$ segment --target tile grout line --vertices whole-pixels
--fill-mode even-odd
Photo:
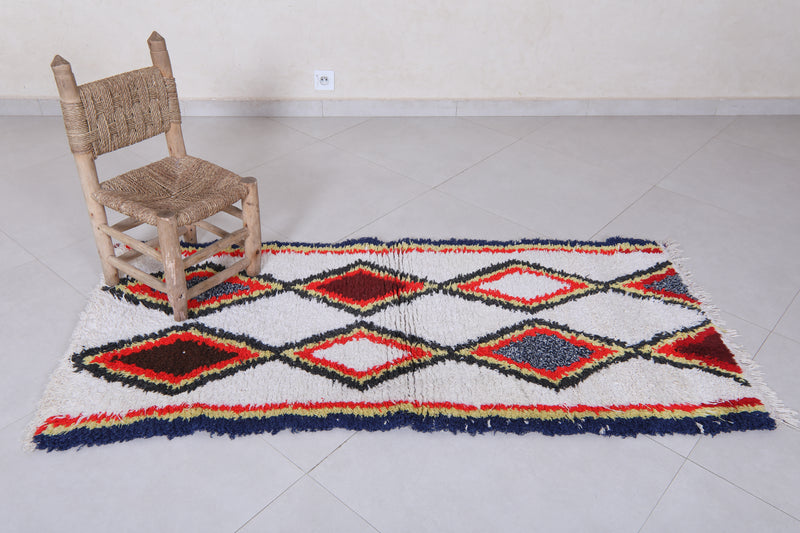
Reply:
[[[652,185],[648,190],[643,193],[637,198],[623,209],[603,226],[591,236],[591,239],[595,239],[609,226],[627,212],[639,202],[647,195],[658,187],[657,185]]]
[[[264,434],[259,434],[258,437],[267,445],[274,451],[280,455],[289,462],[303,472],[307,474],[304,469],[281,450],[275,446],[268,440]]]
[[[651,510],[647,517],[638,531],[639,533],[643,530],[655,511],[681,471],[682,471],[688,461],[691,454],[700,442],[700,439],[697,439],[690,450],[685,456],[679,453],[660,442],[651,438],[651,440],[682,457],[683,461],[681,465],[677,470],[670,482],[659,497],[656,503]]]
[[[783,163],[795,166],[800,163],[800,159],[795,159],[760,148],[737,141],[730,139],[724,138],[718,141],[757,152],[761,154],[779,159]]]
[[[319,141],[343,153],[375,166],[391,173],[427,187],[432,187],[426,183],[397,170],[388,167],[381,163],[375,161],[356,153],[328,142],[328,139]],[[362,121],[359,125],[364,123]]]
[[[433,189],[435,189],[466,171],[470,169],[522,140],[522,138],[516,138],[512,135],[506,134],[468,120],[463,117],[432,117],[435,118],[454,118],[488,131],[514,139],[513,141],[508,144],[503,146],[479,160],[442,181],[434,185],[428,183],[386,166],[369,158],[353,152],[349,150],[328,142],[329,139],[339,134],[362,125],[367,122],[377,118],[396,118],[394,117],[370,117],[360,123],[328,137],[322,141],[336,149],[361,159],[391,172],[412,180]],[[430,117],[398,117],[401,118],[432,118]]]
[[[775,331],[781,322],[800,295],[800,288],[795,294],[793,298],[785,308],[773,326],[764,342],[773,334],[779,335],[792,340],[791,338],[780,333]]]
[[[340,449],[348,442],[357,435],[360,431],[354,431],[351,435],[342,442],[316,464],[305,473],[309,475],[318,467],[325,461]]]
[[[429,193],[433,189],[429,189],[418,194],[397,206],[384,213],[376,218],[357,228],[336,241],[334,242],[341,242],[351,238],[357,238],[353,236],[363,229],[373,224],[374,224],[416,200]]]
[[[378,533],[381,531],[376,527],[368,520],[358,512],[347,504],[329,489],[315,478],[312,476],[308,475],[308,478],[314,483],[325,491],[333,497],[338,502],[357,516],[367,524]]]
[[[243,163],[244,168],[241,172],[233,171],[237,174],[244,177],[253,170],[289,155],[294,154],[321,141],[309,134],[297,130],[270,117],[218,117],[200,116],[195,118],[203,119],[226,118],[230,119],[251,118],[262,119],[267,122],[270,122],[277,126],[290,129],[294,132],[308,138],[311,142],[287,150],[287,151],[278,153],[258,163],[247,162],[247,166]],[[186,137],[186,131],[191,132],[192,127],[188,127],[184,133],[184,137]],[[151,158],[144,156],[139,157],[151,162]],[[190,148],[188,151],[190,155],[194,151]],[[203,131],[205,128],[198,128],[198,131]],[[189,144],[192,144],[190,139]]]
[[[667,193],[671,194],[711,207],[729,215],[743,219],[747,221],[753,220],[748,216],[716,205],[705,200],[694,198],[683,193],[664,188],[657,184],[656,184],[639,198],[629,205],[605,225],[597,232],[593,235],[596,236],[613,222],[628,211],[645,196],[654,190],[659,189]]]
[[[312,146],[320,141],[312,136],[300,133],[313,141],[309,143],[289,150],[283,153],[278,154],[252,166],[248,166],[245,170],[235,173],[243,177],[250,175],[249,174],[253,171],[263,166],[265,166],[288,156],[293,155],[303,150]],[[280,125],[287,128],[283,124]]]
[[[712,475],[736,488],[776,510],[797,521],[800,522],[800,517],[797,517],[772,503],[757,495],[708,468],[687,456],[687,461],[704,470]]]
[[[303,479],[308,475],[304,473],[304,474],[297,479],[288,486],[248,519],[248,520],[236,529],[235,529],[233,533],[238,533],[251,522],[259,515],[282,496],[287,493],[290,489],[296,485]]]
[[[366,227],[377,222],[392,213],[434,190],[453,198],[453,196],[441,191],[439,187],[470,169],[499,153],[521,141],[523,138],[518,138],[512,142],[498,149],[480,160],[465,168],[441,182],[432,186],[429,184],[377,162],[348,150],[327,142],[327,139],[344,132],[339,132],[321,141],[333,148],[377,166],[395,174],[399,175],[429,188],[369,222],[359,227],[342,237],[338,242],[346,239]],[[497,133],[502,133],[460,117],[455,117],[487,130]],[[368,118],[364,121],[359,123],[344,131],[357,127],[372,119]],[[479,208],[485,212],[493,214],[478,206],[469,202],[463,202]],[[514,137],[506,134],[502,134],[510,137]],[[521,225],[528,229],[527,226]],[[505,217],[500,217],[506,220]]]
[[[328,141],[332,138],[370,122],[377,118],[387,118],[385,117],[363,117],[366,119],[361,122],[318,141],[351,156],[366,162],[382,169],[411,180],[417,183],[430,187],[430,185],[397,170],[388,167],[383,164],[361,155],[345,148],[340,147]]]
[[[439,187],[489,158],[514,145],[521,141],[521,138],[501,148],[477,162],[466,168],[458,172],[444,181],[434,186],[420,181],[412,177],[373,161],[367,158],[326,142],[332,147],[395,174],[399,175],[428,187],[428,190],[424,191],[367,223],[363,225],[342,237],[338,242],[346,239],[350,237],[355,233],[368,226],[377,222],[392,213],[407,205],[432,191],[438,192],[465,204],[479,209],[484,212],[493,216],[498,216],[504,220],[529,230],[536,233],[532,228],[487,210],[481,206],[455,196],[439,189]]]
[[[722,133],[724,131],[738,120],[736,116],[729,124],[722,128],[700,145],[697,149],[693,151],[686,157],[680,161],[662,176],[654,185],[655,186],[659,185],[687,162],[694,157],[711,143],[716,140]]]
[[[748,351],[748,354],[753,358],[757,352],[760,351],[769,336],[772,333],[768,327],[761,325],[730,311],[720,309],[720,312],[723,312],[741,321],[758,328],[767,332],[767,333],[764,339],[752,353]],[[733,332],[734,334],[732,337],[734,340],[742,335],[734,329],[727,326],[728,333]],[[739,347],[743,349],[745,348],[740,345]],[[800,294],[800,289],[797,293]]]
[[[661,178],[655,185],[658,186],[679,168],[695,155],[714,141],[721,143],[730,144],[742,148],[752,150],[761,154],[780,159],[788,164],[796,165],[798,161],[790,159],[784,157],[758,148],[733,141],[720,137],[723,133],[734,125],[744,117],[739,116],[735,116],[732,121],[713,136],[702,146]],[[695,198],[686,194],[671,190],[665,187],[660,187],[664,190],[714,207],[727,213],[742,217],[749,220],[750,216],[715,204],[704,199]]]
[[[273,498],[264,506],[254,514],[244,523],[233,532],[238,533],[264,511],[305,478],[307,478],[327,492],[348,509],[355,514],[374,529],[379,532],[373,525],[334,494],[326,487],[309,474],[357,434],[357,430],[341,443],[310,469],[306,471],[277,448],[267,441],[265,441],[267,444],[292,464],[303,472],[301,476]]]
[[[40,260],[32,251],[28,249],[19,241],[10,235],[9,232],[2,228],[0,228],[0,233],[6,236],[7,239],[17,246],[24,252],[30,256],[29,260],[19,264],[16,266],[21,266],[35,260]]]
[[[727,125],[720,130],[695,150],[679,162],[669,170],[646,191],[626,207],[595,233],[592,237],[593,239],[615,221],[629,210],[651,192],[657,188],[689,198],[691,197],[660,187],[660,184],[678,169],[707,146],[714,140],[724,131],[738,120],[738,116]],[[708,202],[702,201],[703,202],[723,210],[727,212],[727,210],[714,205]]]
[[[479,205],[475,204],[463,199],[458,198],[448,193],[431,187],[428,191],[425,191],[378,217],[372,221],[356,229],[335,242],[340,242],[349,238],[357,238],[352,235],[365,228],[379,221],[425,195],[435,191],[448,197],[449,198],[479,210],[488,215],[496,217],[504,221],[517,226],[530,232],[534,235],[539,235],[535,230],[525,225],[507,218],[501,215],[492,212]]]
[[[483,161],[482,160],[469,167],[461,171],[445,181],[435,186],[426,185],[428,189],[409,199],[396,207],[391,209],[373,220],[363,225],[344,236],[338,242],[349,238],[362,229],[379,221],[391,214],[406,206],[425,195],[435,191],[457,201],[461,202],[469,206],[474,207],[490,215],[498,217],[510,223],[512,223],[535,233],[533,229],[500,215],[493,213],[478,205],[456,197],[438,188],[441,185]],[[498,153],[504,149],[504,148],[488,156],[484,160]],[[412,180],[414,179],[407,176],[405,176]],[[387,169],[393,172],[398,172]]]
[[[577,155],[557,147],[551,146],[530,138],[535,133],[549,126],[552,121],[542,127],[527,134],[521,139],[539,148],[548,150],[563,157],[570,158],[581,163],[595,168],[626,175],[631,178],[637,178],[637,176],[613,167],[601,164],[591,158],[585,158],[581,155]],[[675,170],[687,160],[693,156],[719,135],[733,123],[739,117],[736,117],[731,123],[725,126],[719,131],[715,133],[687,156],[681,160],[654,183],[656,185]],[[567,117],[555,117],[558,118],[581,118],[585,119],[602,118],[688,118],[686,117],[648,117],[644,116],[626,117],[580,116],[571,116]],[[707,116],[687,117],[689,118],[722,118],[715,116],[711,117]]]
[[[85,293],[60,274],[41,259],[37,256],[33,256],[34,258],[30,261],[28,261],[18,266],[23,266],[35,262],[37,263],[49,271],[68,286],[69,288],[73,290],[85,300],[89,297],[89,293]],[[72,243],[70,247],[78,243]]]
[[[309,470],[306,474],[313,482],[327,492],[344,506],[360,518],[377,532],[381,532],[372,523],[342,500],[335,494],[311,474],[315,470],[324,462],[340,449],[359,433],[359,431],[355,431],[347,438]]]
[[[559,117],[515,117],[502,116],[493,118],[535,118],[550,119],[548,120],[543,120],[543,123],[518,138],[520,140],[544,128],[557,119]],[[490,130],[494,132],[509,136],[515,136],[510,134],[472,120],[476,118],[485,118],[487,117],[467,116],[460,116],[458,117],[473,124]]]
[[[38,405],[32,410],[25,413],[21,416],[17,418],[12,420],[6,424],[0,427],[0,432],[5,431],[13,425],[25,420],[26,418],[35,416],[38,410]]]
[[[438,190],[442,186],[466,172],[472,169],[482,163],[521,142],[522,142],[522,138],[518,138],[512,142],[498,149],[472,164],[432,187]]]
[[[457,201],[473,207],[489,215],[497,217],[505,221],[530,231],[533,235],[545,238],[549,237],[541,234],[533,228],[522,223],[493,212],[484,207],[453,195],[447,192],[435,189],[440,193],[445,195]]]
[[[646,518],[642,524],[637,531],[637,533],[641,533],[644,528],[651,518],[653,514],[660,504],[662,500],[674,482],[677,477],[684,467],[688,459],[688,455],[687,457],[683,457],[683,461],[680,467],[676,471],[670,481],[659,496],[656,502],[651,509]],[[678,453],[673,450],[669,450],[674,452],[672,453]]]
[[[320,141],[324,141],[331,137],[335,136],[348,131],[372,119],[369,117],[267,117],[272,120],[299,133],[310,136]],[[360,118],[364,119],[357,123],[335,132],[322,138],[318,138],[308,133],[280,121],[281,118],[310,118],[314,119],[327,118]]]
[[[776,153],[769,150],[751,145],[728,138],[721,139],[721,141],[760,152],[760,153],[777,157],[783,161],[796,163],[800,162],[800,159],[794,159],[781,154]],[[740,115],[736,116],[734,120],[719,132],[718,136],[724,133],[740,120],[749,117]],[[748,116],[752,118],[753,116]],[[758,115],[754,116],[758,117]]]

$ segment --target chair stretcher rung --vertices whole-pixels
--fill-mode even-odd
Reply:
[[[240,219],[243,219],[243,210],[233,205],[229,205],[222,210],[227,213]]]
[[[235,263],[231,266],[189,289],[186,297],[191,300],[217,284],[231,277],[235,274],[245,269],[249,264],[249,260],[245,258]]]
[[[249,232],[245,227],[232,233],[201,250],[191,255],[184,260],[184,266],[189,267],[198,263],[229,247],[233,244],[244,241]]]
[[[131,249],[122,254],[117,257],[125,261],[128,261],[137,257],[144,254],[136,249]],[[155,247],[159,245],[159,237],[155,237],[145,242],[138,241],[148,247],[155,249]],[[180,226],[178,229],[178,236],[184,235],[189,229],[185,226]],[[160,256],[155,259],[161,260]]]
[[[140,253],[147,255],[159,261],[162,261],[162,257],[159,251],[153,248],[146,243],[128,235],[108,225],[101,225],[100,229],[105,233]]]
[[[121,232],[124,232],[144,224],[144,223],[132,217],[128,217],[109,227]]]
[[[220,237],[225,237],[230,234],[230,233],[217,226],[206,221],[199,221],[195,223],[196,226],[205,230]]]
[[[114,267],[128,275],[144,283],[155,290],[166,293],[166,284],[162,281],[151,275],[131,265],[118,257],[109,256],[107,259]]]

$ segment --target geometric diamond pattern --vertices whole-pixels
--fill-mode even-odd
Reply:
[[[190,319],[214,313],[226,307],[240,304],[266,296],[282,289],[282,285],[268,276],[245,276],[237,273],[224,282],[202,293],[188,301],[188,314]],[[121,299],[153,309],[161,310],[166,314],[172,314],[172,309],[165,294],[150,287],[132,278],[125,278],[113,287],[103,287],[107,291]],[[223,270],[223,266],[210,262],[186,269],[186,276],[188,289]],[[153,275],[158,278],[162,278],[164,274],[160,272]]]
[[[700,301],[693,297],[675,269],[668,263],[661,263],[651,268],[611,283],[612,287],[626,292],[649,297],[655,297],[670,302],[688,305],[698,308],[700,307]]]
[[[724,343],[720,334],[710,322],[705,322],[698,326],[656,339],[656,341],[641,347],[642,351],[652,356],[654,360],[685,368],[695,368],[716,374],[732,378],[741,383],[747,383],[743,375],[743,371],[736,361],[733,353]]]
[[[194,318],[179,325],[169,322],[166,299],[126,281],[106,292],[95,292],[74,338],[70,366],[60,366],[52,394],[64,399],[65,411],[41,415],[34,438],[38,446],[57,450],[85,442],[103,442],[159,434],[173,435],[201,430],[234,435],[295,429],[345,428],[383,430],[403,425],[423,430],[541,432],[548,434],[596,433],[618,435],[710,432],[774,428],[774,420],[720,335],[656,242],[610,239],[599,244],[555,241],[407,241],[388,243],[367,239],[334,244],[268,243],[263,246],[265,276],[234,277],[189,304]],[[190,270],[188,285],[193,286],[224,267],[207,264]],[[228,265],[235,254],[222,251],[218,262]]]
[[[212,380],[217,380],[270,359],[274,354],[273,349],[251,340],[245,342],[228,334],[196,324],[184,324],[143,337],[134,338],[127,342],[111,343],[97,348],[87,349],[72,356],[75,368],[86,370],[98,377],[147,390],[173,395],[194,389]]]
[[[467,360],[556,389],[560,389],[574,385],[599,369],[613,363],[626,360],[636,353],[613,341],[580,333],[549,323],[530,321],[524,325],[509,329],[459,350],[460,354]]]
[[[299,280],[281,282],[269,276],[248,277],[236,276],[189,302],[191,317],[205,316],[224,306],[245,301],[257,301],[287,290],[316,307],[298,311],[290,322],[320,315],[320,306],[342,310],[371,322],[330,324],[300,341],[272,348],[244,334],[223,333],[196,325],[179,326],[120,346],[110,345],[76,354],[75,365],[105,378],[173,395],[230,374],[243,365],[275,359],[362,391],[398,376],[451,358],[491,368],[501,373],[558,390],[575,385],[606,366],[641,355],[678,366],[690,366],[743,380],[740,369],[716,332],[702,320],[697,302],[668,262],[603,283],[514,258],[439,283],[361,260]],[[107,290],[137,304],[170,312],[165,296],[135,281],[127,281]],[[189,288],[224,268],[209,262],[186,272]],[[287,324],[273,320],[251,322],[267,332],[273,327],[285,328]],[[640,319],[657,315],[659,320],[651,324]],[[247,313],[267,308],[262,303]]]
[[[280,356],[282,361],[301,367],[310,372],[332,378],[352,388],[363,390],[396,376],[434,363],[447,354],[445,349],[417,339],[399,335],[363,322],[359,322],[348,327],[309,339],[282,350]]]
[[[298,294],[318,299],[341,309],[364,316],[374,313],[390,305],[406,301],[427,292],[432,289],[433,285],[414,276],[403,274],[363,261],[359,261],[342,268],[311,277],[296,283],[292,287]]]
[[[597,289],[599,285],[587,279],[546,268],[542,266],[516,261],[509,261],[483,269],[467,276],[457,279],[445,284],[445,288],[455,294],[469,298],[514,309],[535,310],[552,306],[580,296]]]
[[[630,346],[635,346],[663,333],[672,332],[696,326],[707,320],[695,306],[669,303],[660,298],[646,298],[639,295],[612,290],[604,292],[596,292],[580,298],[570,300],[556,307],[537,312],[533,317],[563,325],[577,331],[605,338],[609,338]]]
[[[384,329],[411,332],[417,337],[442,346],[456,347],[493,333],[501,329],[521,323],[531,317],[520,308],[510,308],[491,305],[449,292],[434,291],[401,305],[390,306],[364,319]]]

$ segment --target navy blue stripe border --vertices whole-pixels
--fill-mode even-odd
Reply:
[[[366,417],[350,414],[339,414],[322,417],[295,415],[282,415],[273,417],[221,419],[203,415],[189,419],[180,418],[171,420],[149,419],[129,424],[99,428],[77,428],[65,433],[56,435],[39,434],[33,438],[36,448],[49,451],[64,450],[77,447],[103,445],[143,438],[165,436],[171,439],[202,431],[215,435],[226,435],[232,437],[264,433],[274,434],[283,430],[300,431],[315,431],[339,428],[351,430],[384,431],[405,427],[422,432],[447,431],[454,433],[480,434],[485,433],[511,433],[518,434],[539,433],[549,436],[583,434],[628,437],[639,435],[688,434],[717,434],[738,431],[775,429],[777,423],[764,411],[730,413],[722,416],[692,417],[673,419],[650,417],[619,419],[549,420],[494,417],[470,418],[439,416],[434,417],[402,412],[379,417]]]
[[[499,246],[522,245],[561,246],[571,247],[588,246],[614,246],[628,244],[638,246],[662,246],[658,242],[650,240],[634,238],[612,237],[602,240],[595,241],[587,240],[522,239],[518,240],[491,240],[459,239],[455,238],[442,240],[418,238],[407,238],[390,241],[385,241],[370,237],[366,237],[331,243],[323,243],[267,241],[261,245],[295,247],[313,247],[340,248],[366,244],[370,245],[391,247],[413,245],[430,245],[437,246],[441,245],[458,246]],[[192,247],[202,248],[214,243],[201,243],[190,245]]]

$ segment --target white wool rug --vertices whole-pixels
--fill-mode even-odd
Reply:
[[[233,436],[253,433],[341,428],[378,431],[407,426],[420,431],[543,433],[549,435],[588,433],[616,436],[676,433],[692,434],[771,429],[793,416],[762,383],[748,356],[734,348],[699,293],[691,287],[665,245],[643,240],[614,238],[601,242],[528,240],[511,242],[406,240],[386,243],[371,239],[332,244],[264,243],[259,277],[236,276],[190,302],[190,320],[176,324],[164,296],[132,280],[94,290],[65,356],[47,388],[29,435],[31,446],[52,451],[157,436],[176,437],[200,431]],[[232,263],[242,251],[231,248],[193,269],[190,286]],[[157,266],[142,259],[141,267],[154,271]],[[187,245],[186,255],[198,249]]]

